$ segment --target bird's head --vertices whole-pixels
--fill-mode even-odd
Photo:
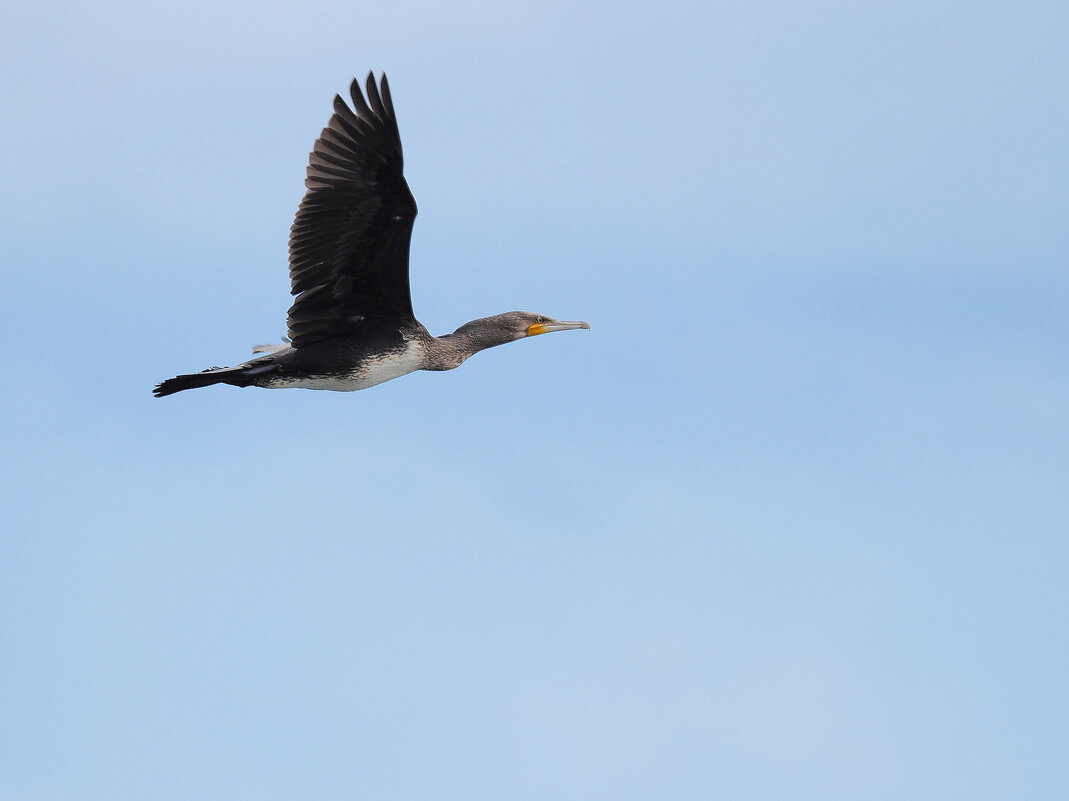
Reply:
[[[560,321],[547,316],[525,311],[515,311],[496,315],[488,319],[500,332],[504,341],[512,341],[532,336],[558,331],[578,329],[590,329],[589,323],[580,321]]]
[[[561,321],[531,312],[513,311],[471,321],[457,329],[450,337],[455,337],[466,343],[472,352],[541,334],[572,329],[590,329],[589,323],[578,321]]]

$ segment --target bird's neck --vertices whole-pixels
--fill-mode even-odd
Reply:
[[[432,366],[427,369],[440,370],[448,370],[459,366],[468,358],[479,351],[506,343],[512,339],[503,337],[501,329],[487,323],[488,317],[464,324],[454,332],[440,337],[432,337],[428,345],[428,361]]]

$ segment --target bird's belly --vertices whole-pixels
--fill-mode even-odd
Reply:
[[[360,364],[346,371],[318,376],[281,376],[271,385],[275,388],[299,388],[347,392],[367,388],[402,376],[423,368],[424,355],[416,343],[410,342],[404,351],[395,351],[379,357],[368,357]]]

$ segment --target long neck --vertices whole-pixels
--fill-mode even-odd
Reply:
[[[512,337],[499,326],[492,323],[492,318],[482,318],[462,325],[454,333],[432,338],[428,346],[429,360],[433,366],[429,369],[445,370],[457,367],[473,354],[485,349],[513,341]]]

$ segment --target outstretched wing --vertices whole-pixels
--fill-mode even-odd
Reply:
[[[358,331],[361,321],[368,318],[412,319],[408,266],[410,238],[417,207],[403,175],[402,148],[386,75],[381,76],[381,95],[371,72],[366,80],[366,100],[356,79],[349,87],[355,111],[338,95],[334,101],[334,112],[310,154],[305,193],[291,229],[289,245],[289,270],[294,301],[288,313],[289,338],[296,348],[324,339]]]

